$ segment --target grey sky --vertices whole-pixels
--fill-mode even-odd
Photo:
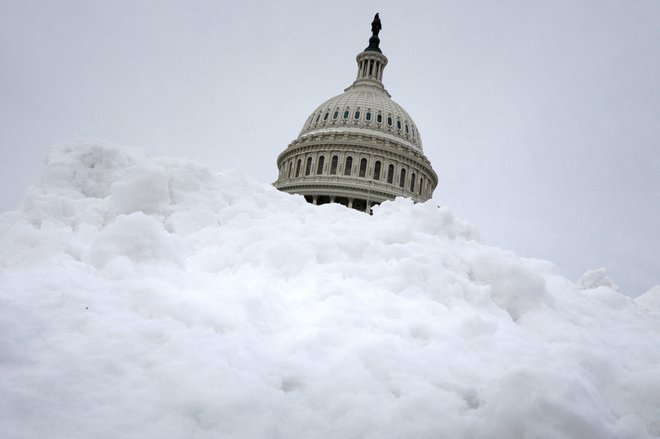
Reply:
[[[0,212],[18,207],[25,187],[35,180],[49,145],[62,140],[100,139],[145,149],[152,154],[196,158],[216,170],[236,168],[265,183],[276,177],[275,158],[298,133],[309,113],[321,102],[343,91],[356,77],[355,55],[367,45],[373,13],[381,12],[381,47],[390,60],[383,79],[387,89],[418,123],[426,153],[441,179],[433,199],[478,226],[484,241],[529,256],[550,259],[573,281],[585,270],[605,266],[627,294],[638,295],[660,281],[660,1],[410,1],[260,2],[238,1],[1,1],[0,19]]]

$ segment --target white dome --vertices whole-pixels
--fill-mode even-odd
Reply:
[[[416,202],[423,202],[431,198],[438,182],[437,176],[423,152],[419,131],[409,114],[393,100],[382,84],[383,72],[388,60],[379,47],[378,33],[382,27],[377,13],[372,24],[372,34],[367,48],[356,57],[358,67],[356,81],[341,94],[325,101],[309,116],[300,133],[277,158],[279,172],[278,179],[274,184],[277,189],[294,194],[304,195],[307,201],[315,204],[338,203],[367,212],[376,204],[402,196],[410,198]]]
[[[422,143],[418,129],[412,119],[404,109],[390,98],[386,90],[380,86],[367,83],[359,83],[351,86],[343,93],[328,100],[319,106],[308,118],[300,133],[299,137],[339,129],[344,132],[349,131],[361,132],[368,131],[370,135],[375,131],[384,137],[389,137],[411,148],[422,151]]]

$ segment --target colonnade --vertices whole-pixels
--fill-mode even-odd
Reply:
[[[372,155],[347,151],[320,151],[322,152],[304,153],[298,154],[284,161],[280,170],[280,180],[293,180],[316,176],[346,177],[363,179],[397,187],[409,196],[425,200],[431,197],[434,188],[428,175],[421,169],[406,165],[392,159],[377,155]]]

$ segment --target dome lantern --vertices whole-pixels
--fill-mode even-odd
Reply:
[[[365,51],[359,54],[358,54],[356,58],[358,66],[358,71],[356,80],[353,85],[357,84],[361,81],[372,81],[376,83],[374,85],[379,86],[384,89],[382,82],[384,68],[387,64],[388,60],[382,53]]]
[[[343,93],[324,102],[308,117],[299,135],[278,157],[279,176],[274,186],[281,191],[304,195],[308,202],[319,204],[334,202],[368,212],[373,205],[402,196],[420,202],[431,198],[438,181],[429,161],[424,155],[420,134],[413,120],[401,106],[392,100],[382,82],[383,72],[388,60],[379,47],[380,18],[377,13],[372,23],[372,34],[367,48],[356,56],[358,68],[356,80]]]
[[[382,80],[384,67],[387,65],[387,59],[382,53],[379,47],[380,41],[378,34],[382,28],[378,12],[372,23],[372,35],[369,40],[369,46],[361,53],[357,55],[358,71],[356,82],[362,80],[373,80],[379,82],[382,88]]]

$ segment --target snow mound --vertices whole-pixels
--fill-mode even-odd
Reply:
[[[660,285],[656,285],[649,290],[645,293],[639,296],[635,300],[636,302],[644,305],[651,306],[658,308],[660,308]]]
[[[481,244],[474,227],[456,219],[448,209],[401,199],[379,205],[371,216],[336,205],[315,206],[232,172],[214,174],[198,163],[172,158],[150,158],[140,151],[101,143],[59,144],[51,150],[39,182],[28,192],[21,210],[0,215],[0,371],[0,437],[15,438],[182,438],[405,438],[660,438],[660,309],[641,302],[657,303],[657,291],[645,294],[647,300],[634,301],[618,293],[604,271],[584,277],[577,286],[558,274],[552,264]]]
[[[581,290],[587,290],[602,287],[606,287],[618,291],[619,287],[616,285],[607,272],[606,269],[601,267],[602,268],[587,271],[579,278],[577,284]]]

